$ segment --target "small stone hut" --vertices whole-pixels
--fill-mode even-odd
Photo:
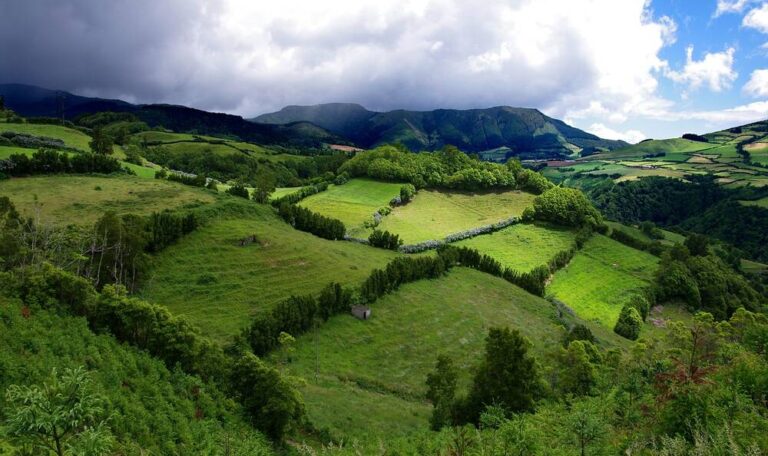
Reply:
[[[351,310],[352,315],[361,320],[368,320],[371,315],[371,309],[367,306],[358,305],[352,307]]]

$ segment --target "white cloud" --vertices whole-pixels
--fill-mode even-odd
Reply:
[[[602,138],[608,139],[623,140],[629,143],[638,143],[647,137],[645,134],[637,130],[628,130],[623,132],[615,130],[601,123],[594,123],[585,130]]]
[[[757,29],[760,32],[768,34],[768,1],[759,7],[751,10],[743,19],[742,24],[745,27]]]
[[[768,97],[768,69],[757,69],[752,72],[749,81],[743,86],[743,92],[754,97]]]
[[[706,86],[711,90],[715,92],[719,92],[730,87],[733,81],[737,78],[738,74],[733,68],[735,49],[731,47],[722,52],[710,53],[705,53],[704,58],[700,60],[693,60],[693,46],[689,46],[686,51],[686,63],[681,71],[666,70],[666,76],[672,80],[679,83],[687,84],[689,90],[697,90],[702,86]]]
[[[749,3],[752,3],[757,0],[718,0],[716,10],[713,17],[718,17],[723,14],[730,13],[741,13]]]

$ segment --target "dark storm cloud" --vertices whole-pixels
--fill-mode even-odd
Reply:
[[[595,59],[590,28],[600,27],[599,23],[585,24],[571,13],[531,0],[489,0],[480,7],[469,2],[438,0],[427,2],[334,2],[326,4],[299,0],[272,2],[237,0],[210,2],[200,0],[6,0],[0,3],[0,82],[19,82],[107,97],[118,97],[138,102],[166,102],[249,115],[280,108],[285,105],[341,101],[357,102],[374,109],[431,109],[439,107],[467,108],[505,104],[557,109],[564,99],[576,105],[588,102],[600,82],[605,63]],[[643,0],[635,0],[636,20],[640,27]],[[596,10],[610,0],[585,0]]]

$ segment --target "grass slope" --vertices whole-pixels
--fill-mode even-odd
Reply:
[[[538,266],[544,265],[558,252],[571,248],[575,237],[572,230],[550,225],[534,224],[517,224],[494,233],[483,235],[456,243],[455,245],[473,248],[492,257],[502,263],[502,265],[525,273]]]
[[[461,373],[460,388],[465,389],[470,382],[471,368],[476,365],[483,349],[488,327],[507,326],[518,329],[533,342],[535,354],[540,355],[559,344],[562,328],[557,322],[555,308],[543,299],[531,295],[501,279],[470,269],[456,268],[443,278],[416,282],[402,286],[398,291],[379,300],[372,306],[372,318],[362,322],[347,314],[334,317],[314,332],[299,337],[292,360],[286,367],[290,373],[304,378],[308,383],[302,388],[309,416],[315,426],[328,429],[335,435],[359,438],[372,431],[385,438],[426,428],[431,408],[424,399],[426,374],[432,369],[439,354],[446,354],[455,359]],[[598,336],[612,343],[617,339],[611,334],[597,330]],[[276,352],[272,360],[278,362],[282,356]]]
[[[11,123],[2,123],[0,126],[0,132],[9,131],[37,136],[42,136],[54,138],[62,140],[67,147],[84,151],[90,151],[89,141],[91,141],[91,137],[80,131],[57,125],[35,124]]]
[[[638,290],[648,285],[657,266],[658,258],[647,253],[626,246],[602,235],[594,235],[574,257],[570,264],[556,273],[547,289],[547,293],[571,307],[578,316],[586,320],[595,320],[608,328],[613,328],[622,307]]]
[[[127,213],[146,214],[157,211],[214,202],[217,198],[213,192],[163,180],[154,180],[144,179],[134,176],[114,176],[106,177],[62,175],[18,178],[0,181],[0,195],[8,196],[22,213],[27,216],[35,216],[38,212],[42,223],[90,225],[108,210],[123,214]]]
[[[532,204],[534,195],[518,191],[510,191],[481,193],[447,192],[431,190],[420,190],[409,204],[397,208],[383,220],[378,228],[399,234],[407,244],[433,239],[440,239],[450,234],[466,230],[471,228],[496,222],[522,213],[524,209]]]
[[[359,235],[365,231],[362,223],[373,220],[373,215],[379,208],[387,206],[390,200],[398,195],[402,184],[381,182],[368,179],[353,179],[343,185],[338,186],[332,185],[325,191],[311,196],[301,201],[300,205],[326,216],[338,219],[342,221],[351,235]]]
[[[33,307],[28,319],[23,317],[21,303],[0,296],[0,397],[0,411],[6,406],[4,393],[10,384],[32,385],[46,381],[54,367],[60,370],[83,366],[89,371],[97,392],[108,400],[109,425],[118,442],[115,454],[211,454],[228,439],[241,439],[245,437],[262,441],[260,448],[267,454],[272,454],[266,441],[248,426],[233,403],[214,387],[197,378],[166,368],[165,364],[142,351],[120,343],[108,335],[96,335],[91,332],[85,319],[63,316]],[[0,435],[0,449],[4,448]]]
[[[212,223],[195,231],[161,253],[155,258],[153,275],[142,291],[142,296],[150,301],[165,305],[173,312],[185,316],[211,336],[220,340],[233,335],[249,323],[253,315],[292,295],[318,292],[331,281],[357,285],[367,277],[372,269],[383,266],[398,254],[393,252],[344,241],[328,241],[292,228],[281,220],[270,207],[233,199],[230,204],[241,206],[244,212],[236,216],[218,216]],[[255,234],[260,242],[241,247],[238,240]]]

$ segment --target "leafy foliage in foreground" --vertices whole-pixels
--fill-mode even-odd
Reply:
[[[216,386],[176,369],[171,371],[160,361],[139,350],[119,343],[111,336],[93,334],[84,318],[67,316],[35,305],[25,305],[17,301],[0,297],[0,392],[0,420],[10,419],[14,410],[5,394],[11,385],[27,385],[16,390],[51,381],[50,377],[52,367],[63,373],[68,369],[85,366],[93,386],[89,393],[101,397],[102,416],[115,439],[115,449],[126,454],[138,454],[142,451],[166,454],[204,453],[225,454],[225,440],[231,440],[237,447],[241,442],[260,448],[264,455],[270,450],[264,438],[250,429],[240,417],[238,407],[224,396]],[[26,433],[13,432],[20,438],[19,444],[27,443]]]

